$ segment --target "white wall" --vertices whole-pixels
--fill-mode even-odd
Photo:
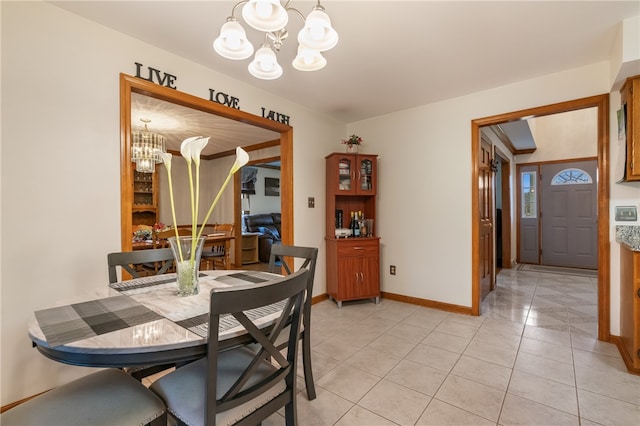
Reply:
[[[537,147],[536,151],[530,154],[522,154],[515,157],[518,164],[524,163],[541,162],[557,160],[582,158],[597,157],[598,138],[597,119],[597,107],[550,115],[529,120],[532,135]]]
[[[280,179],[280,171],[278,170],[259,167],[258,166],[257,171],[255,187],[256,194],[250,194],[250,214],[280,212],[281,208],[280,206],[281,202],[280,196],[265,196],[265,177]]]
[[[4,405],[47,389],[86,373],[88,369],[67,366],[48,360],[31,347],[27,334],[27,323],[33,311],[47,307],[57,300],[105,286],[107,282],[106,253],[120,250],[120,170],[119,73],[135,74],[134,61],[177,75],[177,90],[204,97],[209,87],[223,88],[239,98],[244,111],[259,114],[262,105],[290,114],[294,129],[294,187],[295,243],[321,247],[315,294],[325,293],[324,241],[324,207],[324,178],[324,157],[345,134],[345,125],[321,114],[230,78],[174,55],[42,2],[2,2],[2,159],[2,255],[1,362],[2,380],[0,404]],[[307,209],[307,196],[316,196],[316,209]]]

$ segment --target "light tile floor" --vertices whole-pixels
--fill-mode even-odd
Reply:
[[[480,317],[455,314],[383,299],[378,306],[368,301],[344,303],[341,310],[331,301],[320,302],[312,307],[312,350],[317,399],[308,402],[302,379],[299,380],[298,417],[300,425],[372,426],[383,425],[640,425],[640,377],[627,373],[616,346],[597,340],[597,278],[508,269],[498,275],[496,290],[484,300]],[[275,415],[262,425],[284,425],[283,416]]]
[[[616,346],[596,340],[597,313],[596,278],[507,269],[498,274],[497,289],[485,298],[480,317],[463,315],[382,299],[378,306],[368,301],[344,303],[341,310],[330,300],[315,304],[312,309],[312,353],[317,399],[307,401],[301,369],[299,373],[298,421],[300,425],[370,426],[387,425],[640,425],[640,377],[627,373]],[[275,414],[262,424],[268,426],[285,424],[282,414]]]

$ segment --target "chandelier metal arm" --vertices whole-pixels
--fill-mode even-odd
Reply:
[[[249,2],[249,0],[242,0],[234,5],[231,12],[231,17],[235,18],[235,13],[238,7]]]

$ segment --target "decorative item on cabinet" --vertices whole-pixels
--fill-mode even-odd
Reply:
[[[624,159],[624,174],[621,181],[640,181],[640,75],[636,75],[628,78],[620,90],[621,96],[621,108],[619,120],[624,132],[621,136],[626,137],[625,147],[626,149],[626,155]]]
[[[327,292],[330,298],[336,301],[339,309],[344,301],[372,298],[377,304],[380,298],[379,255],[380,238],[376,236],[373,224],[376,217],[377,171],[377,155],[345,153],[334,153],[326,156],[326,232],[325,237],[327,248]]]

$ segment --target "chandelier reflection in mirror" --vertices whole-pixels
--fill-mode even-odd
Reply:
[[[221,27],[219,36],[213,43],[214,50],[224,58],[235,60],[243,60],[248,58],[254,53],[254,48],[247,38],[245,30],[234,15],[238,7],[244,5],[242,9],[242,16],[245,22],[253,28],[264,33],[264,40],[261,46],[256,52],[253,60],[248,67],[249,72],[256,78],[267,80],[278,79],[284,71],[277,61],[276,52],[279,52],[288,34],[286,27],[288,20],[288,12],[292,12],[300,16],[304,24],[297,37],[298,43],[297,55],[292,63],[293,67],[301,71],[314,71],[323,68],[327,62],[321,53],[335,47],[338,41],[338,35],[331,25],[330,19],[318,0],[317,4],[305,19],[304,15],[296,9],[288,6],[292,0],[243,0],[236,4],[232,10],[231,15]]]
[[[166,153],[166,140],[164,136],[150,132],[147,125],[151,120],[141,118],[140,121],[144,122],[144,131],[132,131],[131,161],[136,163],[136,171],[144,173],[153,173],[155,170],[155,165],[161,163],[162,160],[156,149]]]

